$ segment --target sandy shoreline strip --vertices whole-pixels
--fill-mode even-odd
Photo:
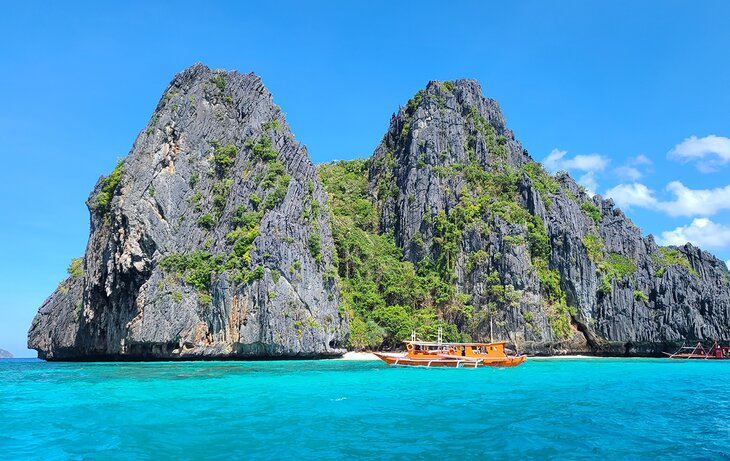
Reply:
[[[346,352],[343,356],[336,360],[355,360],[359,361],[370,360],[379,360],[375,355],[369,352],[359,352],[349,351],[351,352]]]
[[[542,360],[565,359],[584,359],[607,358],[611,357],[601,357],[585,355],[564,355],[542,356],[532,356],[528,355],[528,359],[533,360]]]

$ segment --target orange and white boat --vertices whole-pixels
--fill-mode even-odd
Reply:
[[[526,360],[526,356],[518,353],[509,355],[506,351],[506,342],[472,343],[453,343],[431,342],[411,340],[406,342],[406,351],[402,353],[388,353],[374,352],[376,356],[390,365],[397,366],[443,367],[462,368],[475,368],[487,366],[492,367],[511,367],[518,366]]]
[[[694,347],[690,346],[683,346],[676,352],[672,354],[670,353],[664,352],[662,353],[673,359],[717,359],[730,360],[730,346],[720,346],[717,341],[714,341],[713,345],[708,348],[704,347],[700,341]]]

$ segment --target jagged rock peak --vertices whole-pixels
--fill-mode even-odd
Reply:
[[[394,118],[398,118],[405,123],[411,118],[416,118],[422,123],[430,121],[434,118],[454,116],[488,122],[495,131],[497,136],[503,136],[514,141],[514,134],[507,128],[504,117],[496,100],[488,98],[483,95],[481,85],[474,79],[459,79],[451,81],[429,81],[425,88],[418,91],[398,113]],[[419,109],[425,117],[417,117]],[[400,125],[401,130],[404,125]]]
[[[434,303],[440,315],[471,335],[485,338],[485,316],[491,317],[498,335],[536,353],[563,351],[620,354],[652,354],[687,339],[727,338],[730,324],[730,279],[722,261],[693,247],[659,248],[652,238],[644,238],[634,224],[609,200],[590,196],[565,173],[552,177],[526,153],[507,126],[497,102],[484,97],[478,84],[471,79],[448,82],[431,82],[393,116],[387,132],[373,154],[369,170],[369,190],[380,216],[380,233],[392,232],[406,259],[419,267],[420,272],[437,276],[445,290],[431,296],[441,300]]]
[[[243,74],[235,70],[229,71],[222,69],[211,69],[201,63],[196,63],[175,75],[163,93],[158,109],[169,101],[169,92],[192,92],[200,83],[206,87],[210,84],[219,88],[223,87],[223,91],[232,97],[246,93],[252,96],[258,95],[273,106],[273,97],[263,83],[261,78],[252,72]],[[212,90],[209,94],[213,94]]]
[[[332,272],[332,240],[324,190],[304,147],[295,141],[280,110],[257,75],[213,70],[197,63],[174,77],[162,96],[146,128],[138,136],[127,158],[108,176],[100,179],[87,201],[91,217],[91,234],[84,259],[41,308],[29,333],[29,345],[48,359],[168,359],[327,356],[341,354],[348,323],[338,315],[338,290]]]
[[[518,168],[532,160],[506,126],[504,118],[497,102],[483,96],[480,85],[474,80],[464,79],[446,82],[430,81],[424,90],[420,90],[392,117],[389,129],[374,152],[369,173],[370,188],[380,209],[383,231],[394,231],[398,245],[403,245],[408,259],[414,259],[406,243],[414,236],[410,233],[422,233],[426,229],[417,230],[424,216],[435,216],[441,211],[449,211],[459,202],[462,191],[468,186],[462,173],[465,167],[472,165],[489,172],[510,165]]]

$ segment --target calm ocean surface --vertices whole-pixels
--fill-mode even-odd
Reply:
[[[664,359],[533,359],[514,369],[430,369],[390,368],[377,361],[318,361],[84,364],[0,361],[0,459],[331,459],[354,458],[385,459],[625,459],[629,460],[690,459],[730,459],[730,362],[683,362]]]

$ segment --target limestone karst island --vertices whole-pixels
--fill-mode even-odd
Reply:
[[[730,459],[730,110],[730,2],[525,0],[310,2],[132,0],[125,2],[6,2],[0,15],[0,255],[0,460],[340,461],[359,460],[673,461]]]
[[[446,343],[498,337],[528,354],[654,355],[674,350],[684,342],[721,338],[730,327],[730,274],[724,262],[692,245],[664,248],[641,232],[611,201],[590,195],[567,174],[550,175],[531,157],[508,127],[496,100],[486,98],[476,80],[431,81],[398,109],[375,152],[366,160],[338,161],[314,166],[305,147],[294,138],[282,112],[258,76],[194,65],[174,77],[128,154],[108,176],[100,178],[88,199],[91,227],[86,253],[69,267],[69,276],[42,305],[29,330],[29,345],[46,360],[145,360],[263,358],[312,358],[340,356],[347,348],[395,348],[414,331],[419,338],[434,340],[440,326]]]

